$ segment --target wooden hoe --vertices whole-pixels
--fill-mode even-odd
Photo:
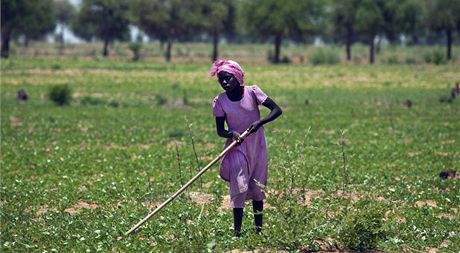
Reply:
[[[191,179],[184,185],[175,193],[171,196],[164,202],[160,205],[152,212],[149,214],[135,225],[128,231],[125,233],[125,237],[126,236],[137,230],[140,226],[150,219],[151,217],[157,213],[181,194],[195,181],[203,174],[213,165],[223,157],[230,150],[236,145],[238,144],[238,140],[235,140],[228,146],[213,160],[207,165],[196,175]],[[240,135],[240,139],[243,139],[249,135],[249,129],[245,131]]]

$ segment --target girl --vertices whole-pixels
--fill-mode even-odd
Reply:
[[[228,152],[221,162],[220,171],[221,178],[230,183],[230,205],[233,209],[234,225],[234,232],[236,237],[240,237],[243,212],[245,200],[252,199],[256,232],[260,234],[262,226],[262,217],[264,194],[259,186],[267,184],[267,148],[263,125],[275,119],[282,114],[281,108],[257,86],[243,86],[244,80],[244,71],[237,62],[230,60],[219,60],[213,64],[209,73],[210,77],[217,75],[219,83],[225,91],[218,95],[212,103],[213,113],[216,118],[216,126],[217,134],[221,137],[228,138],[225,146],[229,145],[233,140],[237,140],[240,144]],[[268,116],[260,120],[260,112],[258,106],[262,104],[271,110]],[[239,135],[249,128],[250,134],[243,141]],[[226,121],[228,130],[223,127]]]

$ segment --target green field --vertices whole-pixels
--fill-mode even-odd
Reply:
[[[64,50],[60,50],[59,46],[54,44],[35,42],[27,48],[16,44],[11,44],[11,56],[19,58],[35,58],[54,61],[58,59],[66,60],[71,59],[75,61],[88,60],[99,61],[103,59],[101,55],[103,43],[68,44]],[[392,45],[382,45],[375,59],[377,64],[426,64],[435,52],[441,62],[445,61],[446,47],[439,46],[414,45],[410,46]],[[281,60],[286,60],[296,64],[312,64],[313,56],[320,52],[324,52],[337,59],[338,63],[348,63],[345,59],[345,47],[338,45],[328,45],[316,46],[308,44],[286,43],[281,46]],[[270,44],[236,44],[220,43],[219,48],[219,58],[236,59],[243,64],[265,64],[269,62],[268,57],[274,50],[274,46]],[[181,63],[208,63],[212,54],[212,43],[174,43],[172,49],[172,62]],[[143,43],[139,53],[142,60],[152,62],[164,62],[166,45],[155,42]],[[132,59],[133,55],[128,43],[114,42],[109,48],[110,58],[117,61],[128,61]],[[367,64],[369,60],[369,46],[355,42],[351,50],[351,64]],[[453,44],[452,49],[452,58],[451,63],[460,65],[460,46]]]
[[[459,65],[337,65],[333,66],[289,65],[244,65],[247,84],[257,84],[284,109],[283,116],[265,126],[269,148],[269,174],[263,236],[253,233],[251,207],[245,210],[242,238],[232,238],[232,214],[229,208],[227,185],[218,178],[217,165],[180,198],[163,210],[132,236],[121,238],[122,234],[162,202],[222,150],[224,139],[217,137],[210,102],[221,90],[216,81],[207,77],[210,65],[202,63],[163,63],[76,59],[61,60],[25,58],[1,61],[1,252],[149,252],[218,252],[234,250],[303,251],[355,248],[370,248],[393,252],[438,250],[444,252],[460,252],[460,178],[441,180],[438,173],[446,169],[460,170],[460,97],[449,103],[440,103],[460,77]],[[47,97],[48,89],[58,84],[68,84],[73,91],[73,100],[69,106],[56,106]],[[16,102],[16,92],[23,87],[31,98],[26,102]],[[199,160],[198,166],[192,144],[192,136]],[[404,106],[406,100],[412,100],[412,108]]]

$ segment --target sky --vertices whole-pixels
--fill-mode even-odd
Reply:
[[[76,6],[80,5],[81,1],[82,0],[70,0],[70,2]]]
[[[77,43],[81,43],[82,41],[72,33],[68,27],[64,27],[64,38],[66,43],[73,43],[71,44]],[[78,6],[81,4],[81,0],[69,0],[73,5]],[[57,25],[54,33],[57,34],[61,32],[61,28],[62,29],[60,25]],[[54,35],[50,35],[47,40],[50,42],[54,42]]]

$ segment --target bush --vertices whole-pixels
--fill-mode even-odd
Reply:
[[[273,51],[271,50],[270,49],[267,53],[267,60],[271,63],[275,63],[275,55]],[[288,64],[292,62],[291,58],[289,56],[285,55],[280,56],[279,63],[284,63]]]
[[[392,55],[390,56],[386,59],[386,63],[391,65],[398,64],[400,63],[398,57],[396,55]]]
[[[70,104],[70,102],[72,98],[72,91],[68,85],[57,85],[52,87],[49,91],[48,96],[53,102],[60,106],[66,105]]]
[[[451,103],[453,100],[451,96],[442,95],[441,97],[440,95],[439,102],[442,103]]]
[[[412,64],[417,64],[417,59],[413,57],[407,57],[405,60],[405,64],[414,65]]]
[[[89,106],[95,106],[104,104],[104,101],[102,99],[89,96],[86,96],[82,98],[80,102],[82,105]]]
[[[286,55],[285,55],[281,57],[280,61],[281,63],[285,63],[287,64],[291,63],[291,58]]]
[[[342,229],[339,232],[339,240],[347,249],[364,251],[363,250],[375,249],[379,241],[386,238],[386,231],[382,228],[384,215],[383,208],[374,203],[367,201],[361,201],[357,203],[356,212],[348,214],[343,223]]]
[[[140,42],[130,42],[128,46],[131,51],[132,51],[133,55],[132,61],[138,61],[140,58],[140,51],[142,48],[142,43]]]
[[[168,99],[160,94],[155,94],[155,97],[154,95],[153,99],[156,105],[161,106],[165,105],[168,101]]]
[[[184,135],[185,137],[185,132],[183,130],[179,129],[173,129],[168,133],[168,137],[175,139],[179,139],[183,137]]]
[[[15,56],[18,54],[16,47],[10,44],[9,53],[9,55],[10,57]]]
[[[110,100],[108,104],[109,107],[113,107],[116,108],[120,107],[120,103],[118,101],[114,100]]]
[[[184,105],[188,105],[189,104],[189,100],[186,92],[184,89],[183,94],[183,103]]]
[[[268,50],[267,55],[267,60],[271,63],[275,62],[274,61],[274,54],[273,50]]]
[[[59,63],[55,63],[50,67],[54,70],[58,70],[62,69],[61,65]]]
[[[333,52],[322,49],[319,49],[309,57],[309,61],[314,65],[328,64],[333,65],[331,64],[336,64],[340,63],[340,58]]]
[[[437,64],[435,65],[446,64],[447,62],[447,60],[443,50],[438,48],[434,49],[433,49],[425,53],[424,58],[425,62],[428,63]]]

